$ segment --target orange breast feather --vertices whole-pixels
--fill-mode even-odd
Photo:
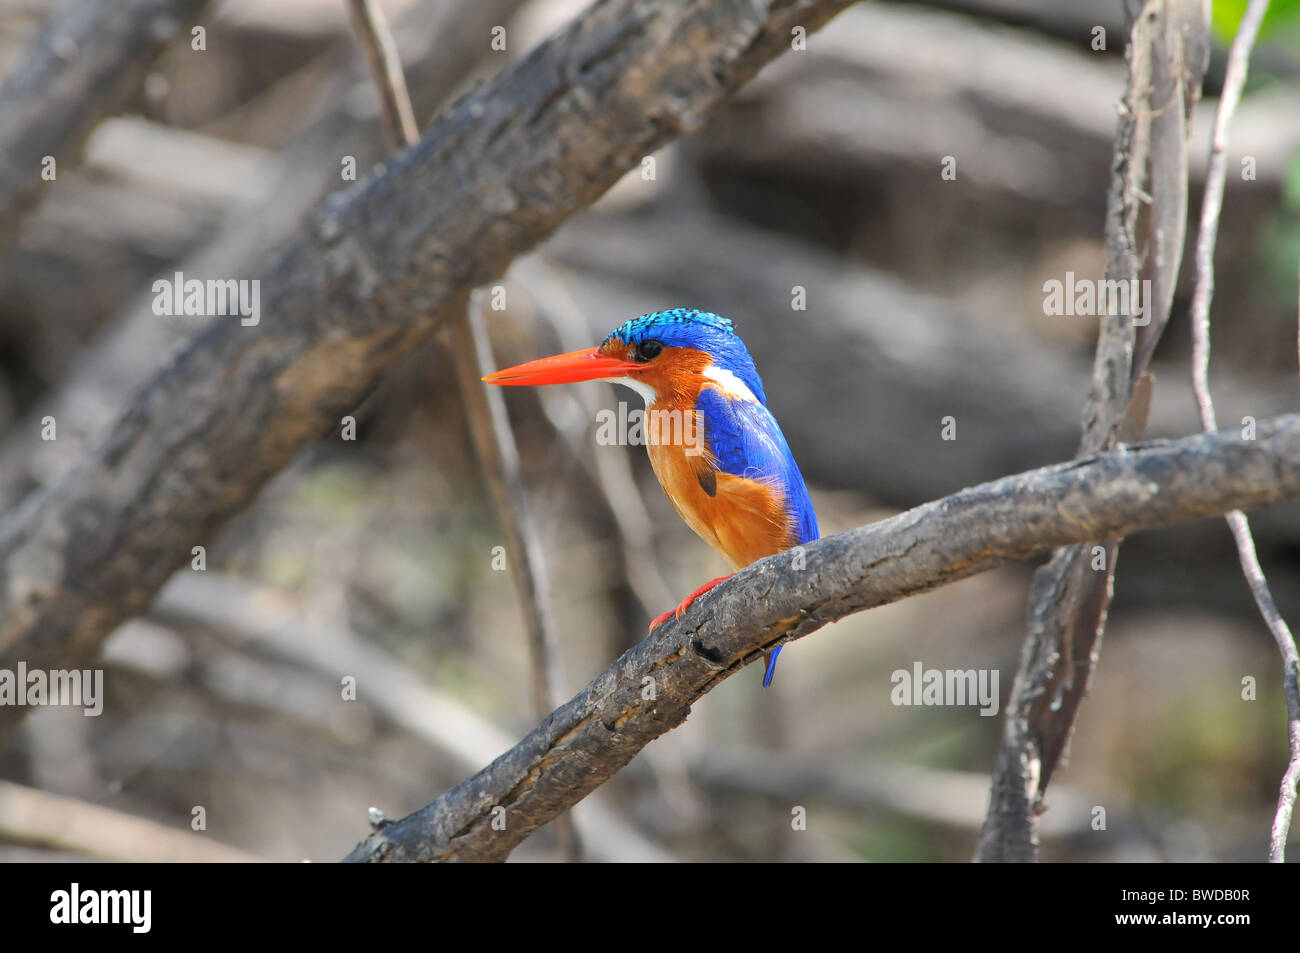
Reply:
[[[660,440],[649,439],[647,446],[652,467],[666,494],[683,520],[737,570],[761,558],[787,549],[792,544],[792,529],[780,491],[765,482],[716,471],[709,453],[688,453],[688,445],[661,435]],[[661,402],[654,409],[664,409]],[[685,413],[697,414],[692,408]],[[706,486],[715,490],[711,495]]]

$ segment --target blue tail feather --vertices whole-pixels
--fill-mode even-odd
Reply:
[[[763,688],[766,689],[770,684],[773,678],[777,660],[784,645],[778,645],[771,653],[768,659],[763,681]]]

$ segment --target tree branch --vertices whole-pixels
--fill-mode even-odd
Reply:
[[[500,275],[514,256],[531,247],[609,188],[624,172],[677,134],[701,126],[708,111],[790,45],[792,26],[814,31],[849,0],[746,2],[614,0],[602,3],[457,103],[412,148],[326,205],[310,232],[276,259],[261,278],[262,323],[252,328],[233,318],[217,320],[150,381],[99,446],[56,482],[28,499],[0,525],[0,667],[24,658],[30,666],[52,667],[95,650],[112,626],[142,609],[196,545],[206,544],[303,445],[330,432],[391,366],[455,313],[469,290]],[[0,707],[0,735],[26,709]]]
[[[788,570],[788,552],[759,560],[695,602],[678,623],[671,619],[614,663],[511,750],[425,808],[374,833],[350,853],[348,861],[502,860],[529,834],[605,782],[650,741],[685,721],[693,703],[772,646],[802,637],[845,615],[902,599],[1015,560],[1028,558],[1064,545],[1110,538],[1223,512],[1300,499],[1300,414],[1261,422],[1255,441],[1243,441],[1237,430],[1139,446],[986,483],[857,530],[824,538],[804,547],[806,570]]]

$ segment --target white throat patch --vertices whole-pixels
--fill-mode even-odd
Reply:
[[[714,382],[715,388],[730,398],[752,402],[758,402],[757,398],[745,383],[731,370],[719,367],[712,364],[702,372],[705,377]]]
[[[644,381],[630,376],[603,379],[610,382],[627,386],[641,395],[648,409],[657,399],[657,392]]]

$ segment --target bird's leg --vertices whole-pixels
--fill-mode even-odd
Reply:
[[[731,574],[708,581],[689,595],[673,610],[663,613],[651,622],[648,631],[652,632],[657,626],[672,616],[679,620],[683,612],[701,595],[715,587],[722,582],[729,578]]]

